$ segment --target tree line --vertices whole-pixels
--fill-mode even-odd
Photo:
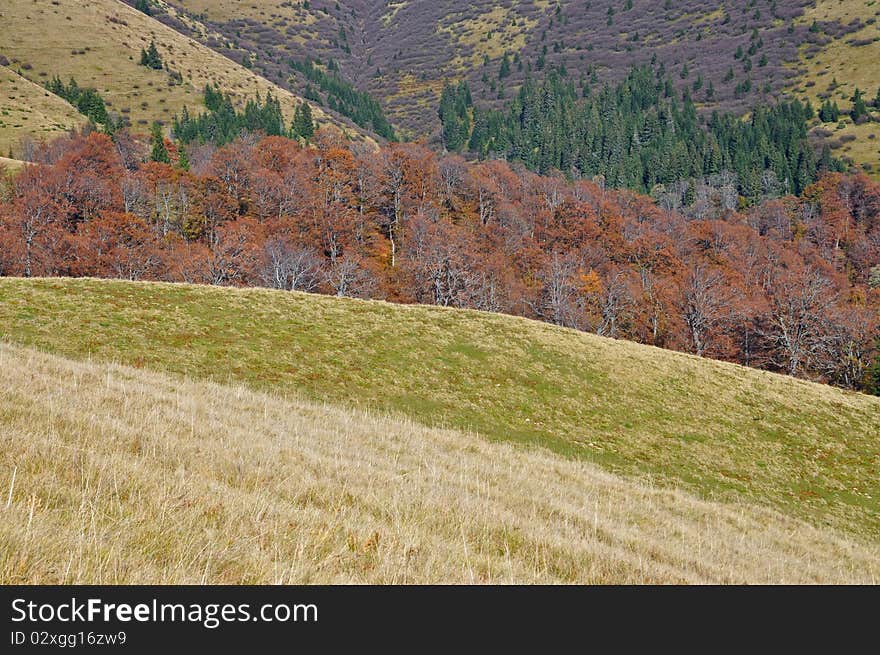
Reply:
[[[726,172],[735,176],[738,193],[751,203],[771,195],[800,194],[824,171],[843,171],[843,165],[826,150],[817,156],[807,138],[807,121],[814,116],[810,105],[795,101],[755,107],[746,121],[732,114],[713,112],[708,119],[699,114],[688,90],[680,99],[661,69],[645,66],[632,69],[622,82],[595,90],[582,79],[579,88],[561,69],[553,69],[540,81],[528,77],[513,100],[499,111],[474,105],[467,83],[447,84],[441,94],[439,110],[443,142],[448,151],[473,153],[485,159],[498,158],[523,163],[528,169],[544,174],[559,171],[573,179],[601,176],[606,184],[615,188],[629,188],[645,192],[683,180],[699,180]]]
[[[699,213],[685,206],[674,211],[637,192],[611,189],[597,182],[533,173],[524,166],[500,161],[469,163],[456,154],[440,156],[417,144],[389,144],[377,150],[319,131],[308,146],[286,137],[245,134],[222,146],[195,143],[186,150],[189,171],[180,166],[181,149],[167,141],[168,163],[150,161],[147,147],[121,129],[113,137],[95,132],[64,137],[43,147],[33,164],[7,180],[0,199],[0,274],[90,276],[274,288],[470,308],[521,315],[613,338],[622,338],[880,394],[880,364],[877,360],[880,299],[880,185],[861,174],[826,173],[796,196],[787,195],[750,206],[733,206],[710,191]]]
[[[173,118],[172,129],[175,138],[182,144],[197,142],[225,145],[246,132],[258,132],[270,136],[284,136],[308,140],[314,135],[316,128],[310,105],[306,102],[300,103],[295,110],[291,125],[287,127],[279,102],[270,91],[263,100],[260,96],[249,99],[241,111],[237,110],[230,96],[208,84],[204,91],[204,103],[207,110],[193,117],[185,106],[181,115]]]
[[[393,142],[397,137],[380,104],[368,93],[359,91],[339,75],[338,67],[332,59],[327,62],[326,71],[319,67],[316,61],[310,59],[300,60],[290,60],[290,67],[299,72],[308,80],[318,86],[326,95],[326,106],[351,120],[360,127],[371,130],[380,136]],[[312,89],[307,89],[306,96],[323,104],[322,98]]]
[[[101,95],[93,88],[87,88],[81,87],[72,76],[66,85],[58,76],[54,76],[46,85],[47,90],[63,99],[76,108],[78,112],[86,117],[93,123],[104,127],[108,132],[112,132],[115,126],[107,111],[105,102]]]

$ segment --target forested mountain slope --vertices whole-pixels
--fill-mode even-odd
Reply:
[[[522,0],[463,2],[447,0],[436,2],[358,0],[295,2],[275,0],[215,4],[204,0],[169,0],[177,10],[196,16],[237,48],[254,54],[254,66],[281,84],[290,74],[289,61],[308,57],[336,61],[344,77],[379,100],[407,135],[437,134],[436,105],[444,81],[469,81],[477,100],[497,106],[512,96],[528,75],[539,76],[547,69],[563,67],[579,86],[619,81],[631,67],[656,61],[669,71],[678,90],[693,89],[695,99],[707,107],[743,111],[788,91],[795,93],[824,71],[861,86],[870,96],[876,92],[876,74],[870,79],[871,62],[876,60],[878,7],[868,0],[817,0],[750,0],[746,2],[695,0],[621,0],[613,2]],[[876,150],[858,153],[864,160],[876,164]],[[301,88],[307,82],[300,76],[290,83]],[[161,16],[163,3],[156,2],[157,13]],[[213,39],[214,46],[229,46]]]

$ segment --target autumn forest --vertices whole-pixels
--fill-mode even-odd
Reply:
[[[225,146],[199,145],[190,149],[185,171],[174,143],[167,142],[169,164],[149,161],[140,144],[123,131],[111,137],[88,130],[53,141],[34,154],[35,163],[8,177],[0,201],[0,274],[12,276],[89,276],[272,288],[511,313],[613,338],[621,338],[880,394],[880,367],[877,360],[880,275],[880,185],[861,174],[827,173],[797,197],[781,196],[747,207],[730,205],[721,186],[689,206],[672,206],[635,192],[603,188],[602,179],[571,181],[559,176],[543,176],[501,161],[471,163],[456,155],[439,155],[416,144],[390,144],[376,150],[321,130],[310,145],[282,137],[243,136]]]

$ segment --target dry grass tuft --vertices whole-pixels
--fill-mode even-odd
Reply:
[[[276,397],[240,388],[192,382],[114,365],[77,363],[17,347],[0,344],[0,583],[285,583],[582,582],[586,583],[749,582],[875,582],[880,571],[879,550],[757,507],[705,502],[680,492],[652,488],[605,473],[591,465],[451,431],[429,429],[407,421]]]

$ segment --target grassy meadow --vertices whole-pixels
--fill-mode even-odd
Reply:
[[[425,424],[472,432],[494,441],[528,444],[658,486],[680,488],[710,501],[760,504],[821,527],[831,527],[860,539],[877,540],[880,526],[880,399],[751,369],[596,336],[523,319],[485,313],[340,299],[299,293],[95,280],[25,279],[0,279],[0,339],[79,360],[117,363],[225,385],[243,385],[254,390],[398,416]]]
[[[562,458],[547,451],[489,442],[474,434],[427,428],[406,420],[307,402],[285,395],[197,381],[115,365],[72,361],[20,347],[0,345],[0,583],[604,583],[875,582],[880,574],[880,550],[825,528],[819,529],[771,510],[746,505],[705,502],[680,491],[660,489],[609,474],[586,462]]]

